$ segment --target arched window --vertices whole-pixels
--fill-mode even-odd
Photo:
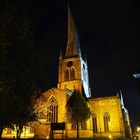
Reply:
[[[58,121],[58,106],[56,98],[53,96],[51,96],[48,100],[49,106],[47,108],[47,123],[49,123],[53,122],[53,123]]]
[[[72,67],[70,71],[70,79],[73,80],[75,79],[75,69]]]
[[[72,130],[76,130],[76,123],[72,123]]]
[[[83,69],[82,67],[83,75],[83,79],[86,83],[87,81],[87,76],[86,67],[83,63]]]
[[[104,130],[105,132],[109,132],[109,125],[110,117],[108,113],[106,112],[105,112],[103,117],[104,123]]]
[[[93,129],[93,132],[97,132],[97,119],[94,113],[92,115]]]
[[[70,74],[69,73],[69,69],[66,69],[65,74],[65,81],[69,80]]]
[[[80,123],[81,127],[81,130],[86,130],[87,129],[87,125],[86,121],[84,121]]]
[[[87,124],[86,121],[82,121],[84,122],[80,122],[79,125],[79,129],[84,130],[88,129],[87,128]],[[72,130],[76,130],[77,126],[76,127],[76,123],[72,123]]]

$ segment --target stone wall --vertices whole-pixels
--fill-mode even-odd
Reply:
[[[125,136],[124,127],[123,119],[122,114],[120,100],[118,96],[111,96],[113,97],[109,97],[97,98],[91,99],[90,98],[89,103],[91,107],[91,110],[95,115],[97,119],[97,133],[94,133],[95,136],[108,136],[110,135],[116,137],[123,137]],[[109,132],[105,132],[104,125],[104,121],[103,117],[105,112],[107,112],[108,113],[110,117],[110,121],[108,122],[109,128]]]

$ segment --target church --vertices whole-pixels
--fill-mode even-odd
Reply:
[[[65,122],[66,125],[65,134],[68,138],[72,138],[76,137],[76,129],[72,124],[67,122],[66,117],[66,105],[71,95],[74,90],[79,90],[82,94],[84,91],[85,95],[80,95],[88,98],[89,105],[91,109],[92,114],[90,118],[85,123],[81,123],[80,130],[80,137],[131,137],[131,129],[130,125],[128,112],[123,103],[123,98],[121,93],[116,93],[116,95],[110,97],[94,98],[91,97],[91,90],[89,84],[88,69],[87,60],[83,56],[81,52],[79,40],[75,24],[69,6],[68,9],[68,35],[66,51],[64,55],[61,50],[59,60],[58,81],[57,88],[52,88],[45,92],[37,101],[36,106],[40,114],[40,122],[35,129],[35,137],[45,137],[50,136],[50,122]],[[57,136],[59,134],[56,134],[56,138]]]
[[[51,131],[51,123],[65,123],[64,138],[76,138],[76,129],[75,125],[67,121],[66,112],[66,106],[68,101],[74,90],[79,90],[82,96],[86,97],[90,108],[92,113],[90,118],[86,122],[82,122],[80,125],[79,136],[82,138],[88,138],[99,137],[120,138],[131,137],[131,128],[130,124],[128,111],[125,107],[123,102],[123,98],[121,92],[117,93],[113,96],[107,97],[99,97],[93,98],[91,93],[91,89],[89,85],[88,67],[86,59],[81,51],[79,40],[76,28],[69,6],[68,7],[68,29],[67,44],[65,53],[60,52],[59,61],[58,78],[58,82],[57,87],[54,87],[41,94],[41,96],[37,99],[35,107],[38,113],[38,121],[34,123],[27,127],[23,131],[22,137],[29,137],[27,136],[38,138],[49,138]],[[54,133],[54,138],[62,138],[60,130],[56,130],[56,133]],[[6,131],[4,135],[6,137]],[[9,135],[14,135],[13,133]]]

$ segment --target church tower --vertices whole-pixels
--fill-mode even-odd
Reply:
[[[62,51],[60,54],[59,61],[59,65],[58,84],[58,89],[63,90],[72,90],[70,91],[78,90],[85,95],[87,96],[85,97],[91,97],[91,93],[89,85],[88,70],[88,68],[87,63],[85,59],[83,59],[81,51],[80,46],[79,40],[75,24],[69,7],[68,5],[68,35],[66,51],[64,55],[63,56]]]

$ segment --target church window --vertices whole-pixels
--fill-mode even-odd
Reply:
[[[70,76],[71,80],[74,80],[75,78],[75,69],[72,67],[70,71]]]
[[[93,132],[97,132],[97,119],[94,113],[92,115],[93,129]]]
[[[72,63],[74,62],[70,61],[68,62],[67,63],[67,67],[70,67],[74,64]]]
[[[110,117],[108,113],[106,112],[105,112],[103,117],[104,123],[104,130],[105,132],[109,132],[109,125]]]
[[[79,129],[84,130],[88,129],[87,128],[87,124],[86,121],[82,121],[84,122],[79,123]],[[72,123],[72,130],[76,130],[77,126],[76,127],[76,123]]]
[[[86,68],[84,64],[83,65],[83,69],[82,67],[83,73],[83,79],[86,83],[87,81]]]
[[[86,130],[87,128],[87,126],[86,121],[84,121],[80,123],[81,127],[81,130]]]
[[[7,128],[7,134],[11,134],[12,133],[12,129],[11,128]]]
[[[65,72],[65,81],[72,80],[76,79],[75,78],[75,71],[74,67],[70,67],[69,69],[68,66]]]
[[[48,101],[49,105],[47,108],[47,123],[49,123],[53,122],[54,123],[58,121],[58,106],[56,98],[53,96],[51,96],[51,99],[50,97]]]
[[[69,80],[70,74],[69,73],[69,69],[66,69],[65,74],[65,79],[66,81]]]
[[[83,68],[85,71],[85,65],[83,63]]]
[[[34,128],[30,126],[29,130],[30,128],[29,132],[31,133],[34,133]]]
[[[72,130],[76,130],[76,123],[72,123]]]

